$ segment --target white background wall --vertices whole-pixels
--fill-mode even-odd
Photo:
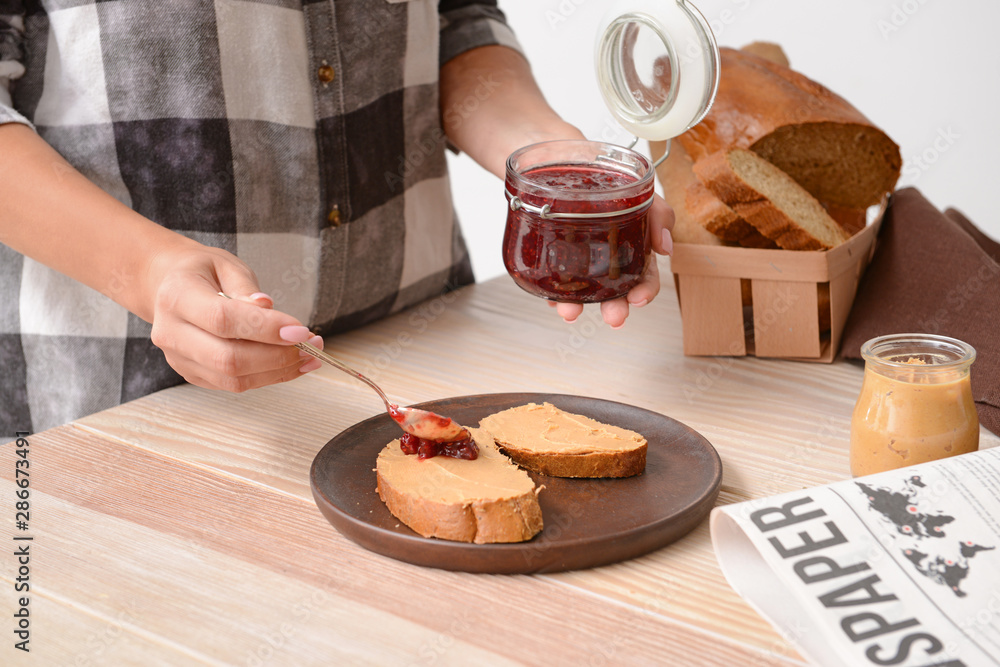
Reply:
[[[1000,43],[997,38],[1000,2],[993,0],[693,0],[712,25],[720,45],[736,47],[759,40],[781,43],[793,67],[848,99],[899,144],[905,161],[900,186],[915,185],[935,206],[959,208],[987,233],[1000,240],[998,149],[1000,145]],[[619,143],[629,139],[612,121],[597,90],[592,53],[597,23],[608,7],[623,8],[628,3],[608,0],[501,0],[501,5],[524,47],[543,92],[556,110],[591,138],[620,137]],[[500,252],[505,215],[502,181],[482,170],[465,156],[450,156],[455,199],[479,281],[504,273]],[[649,153],[643,142],[636,148]]]

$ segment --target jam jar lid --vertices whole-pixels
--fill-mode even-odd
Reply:
[[[597,76],[602,95],[611,113],[622,126],[639,138],[655,141],[667,140],[681,134],[701,121],[711,107],[719,83],[719,51],[713,32],[703,15],[688,0],[622,0],[615,3],[614,10],[605,16],[599,27],[595,52]]]

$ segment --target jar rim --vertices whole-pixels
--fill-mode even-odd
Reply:
[[[608,142],[582,139],[565,139],[538,142],[524,146],[512,152],[506,160],[506,170],[508,175],[529,182],[533,190],[556,194],[571,193],[576,196],[586,194],[582,191],[544,185],[524,179],[523,172],[516,169],[514,165],[517,159],[532,150],[538,150],[546,147],[575,146],[581,147],[589,146],[598,148],[601,152],[618,151],[638,160],[645,169],[645,174],[637,175],[637,181],[588,193],[596,196],[605,197],[644,188],[652,182],[655,174],[651,160],[642,154],[629,148]],[[568,160],[562,161],[555,160],[532,165],[531,168],[553,165],[596,164],[593,162],[588,162]]]
[[[969,367],[976,360],[976,351],[970,344],[955,338],[936,334],[914,333],[898,333],[885,335],[870,339],[861,348],[862,358],[866,361],[894,369],[905,369],[909,371],[925,373],[934,373],[938,371],[954,371]],[[915,357],[920,357],[923,363],[915,364],[906,360]]]

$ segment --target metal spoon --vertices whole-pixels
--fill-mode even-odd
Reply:
[[[465,436],[466,430],[451,419],[432,412],[411,407],[401,407],[392,403],[378,385],[364,375],[308,343],[295,343],[296,347],[316,358],[362,381],[375,390],[382,399],[391,418],[398,423],[405,432],[426,440],[448,442],[460,439]]]
[[[377,392],[383,401],[390,416],[404,431],[425,440],[444,442],[451,442],[467,437],[467,430],[450,419],[432,412],[410,407],[401,407],[390,402],[385,393],[372,380],[331,356],[308,343],[303,342],[294,344],[299,349],[320,360],[364,382]],[[218,292],[219,296],[229,299],[233,298],[223,292]]]

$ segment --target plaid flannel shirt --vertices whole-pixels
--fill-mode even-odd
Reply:
[[[438,83],[440,64],[468,49],[494,43],[518,48],[495,2],[411,0],[240,0],[190,1],[0,0],[0,122],[26,122],[94,183],[147,218],[197,240],[233,252],[252,267],[277,306],[324,335],[358,326],[473,280],[471,266],[451,202],[440,117]],[[100,294],[0,244],[0,434],[50,427],[181,382],[149,339],[151,326]],[[121,275],[108,286],[109,293],[130,279]]]

